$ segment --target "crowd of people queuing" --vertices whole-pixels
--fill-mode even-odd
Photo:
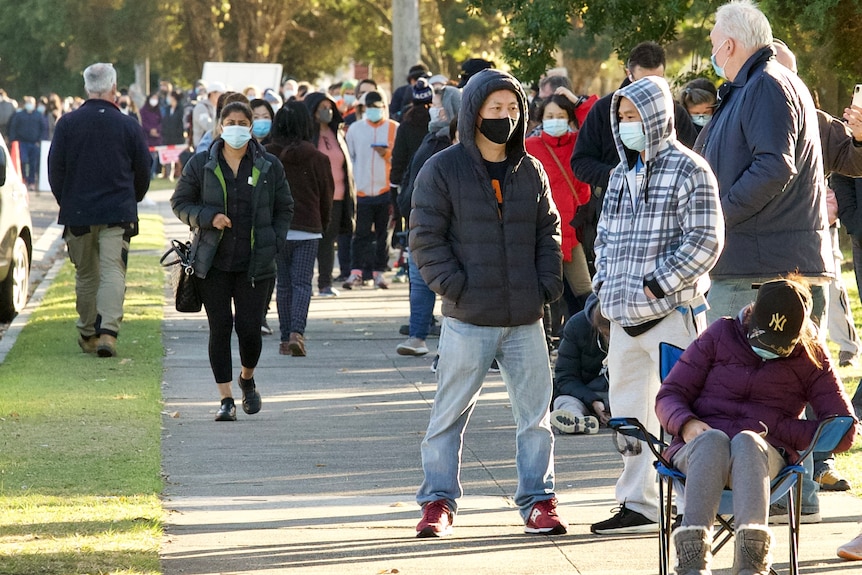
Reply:
[[[767,524],[787,519],[780,505],[769,507],[757,478],[771,476],[805,446],[818,419],[835,413],[859,416],[862,392],[847,398],[834,367],[854,364],[861,349],[840,276],[839,222],[852,234],[857,281],[862,269],[862,226],[858,212],[862,175],[862,109],[848,106],[841,119],[818,110],[787,46],[773,38],[768,19],[748,0],[735,0],[717,10],[710,60],[722,84],[698,77],[671,93],[663,47],[644,41],[629,52],[621,87],[606,96],[576,94],[566,73],[548,73],[536,86],[526,86],[485,59],[465,60],[456,80],[417,64],[391,96],[371,78],[343,81],[321,89],[289,78],[281,87],[234,86],[200,80],[187,92],[164,81],[148,96],[103,87],[90,96],[137,122],[152,163],[137,162],[135,197],[141,199],[140,171],[178,181],[171,202],[174,213],[193,230],[194,273],[210,326],[209,358],[221,400],[215,420],[236,420],[230,334],[237,332],[242,366],[237,380],[246,414],[258,413],[263,402],[254,380],[273,292],[276,296],[281,355],[306,356],[305,331],[317,264],[317,297],[338,297],[340,289],[389,288],[390,248],[400,248],[410,286],[409,321],[396,353],[415,357],[429,353],[428,336],[440,333],[434,364],[439,386],[421,451],[424,479],[416,497],[424,512],[416,535],[435,538],[451,533],[461,489],[459,474],[463,435],[488,369],[498,370],[507,387],[517,425],[518,506],[528,533],[565,534],[568,524],[556,513],[553,449],[556,434],[596,433],[613,415],[637,417],[656,434],[661,425],[675,436],[672,460],[693,475],[697,501],[682,502],[675,542],[685,556],[676,573],[707,573],[715,490],[733,482],[745,511],[736,546],[750,544],[741,573],[766,573],[771,537]],[[0,134],[18,144],[27,185],[36,188],[40,143],[72,129],[62,117],[90,101],[24,96],[22,109],[0,89]],[[658,498],[650,456],[624,453],[615,515],[590,527],[598,535],[656,532]],[[847,490],[830,454],[819,454],[804,487],[802,522],[820,521],[817,490]],[[83,351],[113,357],[119,325],[94,310],[78,323]],[[659,376],[658,342],[688,348],[664,385]],[[161,166],[155,146],[181,146],[179,162]],[[839,550],[842,557],[862,560],[862,535]],[[722,454],[731,458],[708,482],[702,470]],[[842,351],[832,360],[825,346],[826,328]],[[56,146],[53,188],[60,180],[61,150]],[[432,313],[438,296],[442,298],[442,328]],[[116,232],[128,243],[131,223]],[[70,246],[82,243],[71,224]],[[850,448],[853,430],[840,447]]]

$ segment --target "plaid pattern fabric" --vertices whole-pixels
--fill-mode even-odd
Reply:
[[[312,292],[312,280],[314,266],[318,251],[319,239],[309,240],[287,240],[285,249],[279,252],[277,256],[277,272],[276,299],[279,322],[281,341],[288,341],[290,333],[296,332],[304,335]]]
[[[708,273],[717,260],[723,246],[724,226],[716,179],[705,161],[676,141],[673,125],[673,102],[664,79],[649,76],[616,92],[612,105],[612,127],[622,161],[613,172],[604,199],[595,245],[597,271],[592,284],[600,299],[604,316],[624,326],[636,326],[665,316],[674,309],[705,293],[709,285]],[[639,191],[637,204],[633,206],[626,175],[630,168],[627,153],[619,138],[618,123],[615,113],[620,97],[626,97],[634,103],[641,115],[647,136],[645,183]],[[666,297],[649,301],[644,292],[645,282],[654,279],[661,287]]]

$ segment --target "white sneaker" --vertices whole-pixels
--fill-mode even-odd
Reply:
[[[396,350],[399,355],[412,356],[419,356],[427,354],[429,351],[425,343],[425,341],[419,338],[408,338],[407,340],[397,346]]]
[[[363,284],[362,277],[361,273],[352,273],[343,284],[342,287],[345,289],[350,290],[361,287]]]
[[[579,416],[567,410],[561,409],[553,411],[550,415],[550,424],[564,434],[596,434],[599,428],[598,419],[592,416]]]
[[[390,287],[382,272],[373,272],[374,279],[373,280],[375,288],[383,289],[387,289]]]

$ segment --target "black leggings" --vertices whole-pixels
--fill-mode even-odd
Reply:
[[[235,328],[238,337],[241,365],[248,368],[256,368],[262,349],[261,322],[275,278],[257,280],[253,288],[247,277],[247,272],[227,272],[211,268],[206,279],[197,278],[199,292],[207,315],[210,333],[208,349],[210,363],[216,383],[232,383],[232,363],[231,342],[232,332]]]

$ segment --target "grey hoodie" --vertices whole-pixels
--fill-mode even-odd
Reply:
[[[673,99],[664,78],[649,76],[622,88],[614,94],[611,109],[611,125],[621,162],[612,172],[602,208],[595,246],[597,267],[592,286],[600,299],[604,316],[626,327],[636,327],[663,318],[679,306],[685,306],[704,295],[709,286],[708,272],[715,264],[723,248],[724,226],[716,179],[706,161],[677,141],[674,129]],[[644,181],[636,194],[637,202],[632,201],[627,174],[635,164],[637,153],[624,147],[619,136],[618,108],[621,97],[631,100],[641,116],[647,140],[644,157],[645,169]],[[648,299],[644,291],[647,284],[657,299]]]

